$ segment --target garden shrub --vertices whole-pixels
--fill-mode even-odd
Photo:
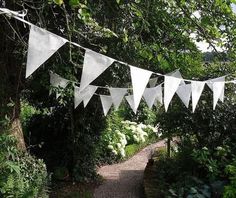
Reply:
[[[107,125],[104,131],[102,132],[100,140],[100,145],[98,150],[101,152],[101,157],[99,160],[107,163],[115,161],[127,157],[127,151],[128,153],[128,157],[132,155],[144,146],[148,144],[149,142],[157,140],[161,135],[158,130],[158,126],[152,126],[149,124],[146,125],[142,123],[138,123],[134,121],[124,120],[124,116],[120,110],[111,114],[107,119]]]
[[[8,198],[9,197],[26,198],[39,197],[44,198],[48,197],[48,186],[49,178],[47,174],[46,166],[42,160],[35,158],[29,154],[21,152],[16,149],[16,141],[13,137],[9,135],[4,134],[0,136],[0,197],[4,197]]]
[[[233,164],[227,165],[225,170],[228,175],[229,175],[229,180],[230,180],[229,184],[225,186],[224,191],[223,197],[226,198],[232,198],[236,197],[236,159],[234,159],[232,163]]]

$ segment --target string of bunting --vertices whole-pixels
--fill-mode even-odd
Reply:
[[[72,44],[85,50],[85,52],[82,73],[79,87],[75,86],[75,90],[74,94],[75,98],[75,109],[82,101],[85,108],[98,88],[104,88],[109,89],[111,95],[100,95],[105,116],[106,115],[113,103],[116,109],[118,108],[123,98],[125,97],[131,108],[136,114],[141,99],[144,98],[150,108],[151,108],[157,100],[161,103],[163,102],[166,112],[173,97],[176,93],[187,108],[189,105],[190,99],[192,99],[192,111],[194,112],[206,83],[213,92],[213,109],[215,109],[218,100],[224,102],[224,89],[226,83],[236,83],[236,80],[225,81],[225,76],[204,81],[184,79],[178,70],[168,74],[162,74],[136,67],[129,64],[96,52],[59,36],[37,26],[29,22],[24,19],[27,13],[26,11],[17,12],[4,8],[0,8],[0,14],[5,14],[10,17],[12,17],[30,26],[30,31],[28,45],[28,50],[26,68],[26,79],[30,76],[43,64],[58,50],[64,45],[69,42]],[[90,84],[103,73],[110,66],[115,62],[116,62],[129,67],[131,76],[133,95],[126,95],[129,88],[122,88],[104,87],[92,85]],[[50,78],[51,83],[53,86],[65,88],[70,81],[59,76],[59,75],[51,73]],[[157,78],[151,78],[152,74],[164,77],[164,83],[157,85]],[[150,84],[150,88],[146,88],[148,83]],[[162,93],[164,87],[164,98]]]

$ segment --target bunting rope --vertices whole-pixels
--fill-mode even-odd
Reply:
[[[183,78],[179,70],[174,71],[165,75],[148,70],[142,69],[124,62],[96,52],[77,43],[73,42],[37,26],[25,20],[24,18],[27,14],[27,10],[19,11],[14,11],[4,8],[0,8],[0,15],[5,14],[10,17],[12,17],[30,26],[30,30],[26,68],[26,79],[32,74],[60,48],[65,44],[69,43],[85,50],[81,79],[80,83],[66,79],[54,73],[50,72],[50,83],[55,87],[59,87],[66,88],[70,81],[72,82],[74,87],[74,101],[75,109],[82,101],[85,108],[94,94],[100,96],[104,113],[106,116],[113,103],[116,110],[119,107],[124,97],[134,112],[136,113],[140,102],[143,97],[150,109],[157,101],[163,105],[163,87],[164,89],[164,105],[166,112],[175,93],[177,94],[187,108],[192,97],[192,111],[194,112],[205,85],[207,85],[213,92],[213,110],[216,107],[218,100],[224,102],[224,92],[226,83],[232,83],[236,84],[236,79],[228,81],[224,81],[227,75],[212,79],[202,81],[186,79]],[[91,85],[91,83],[109,67],[115,62],[117,62],[130,68],[132,88],[116,88],[112,87]],[[98,88],[106,89],[110,91],[110,95],[101,95],[95,93]],[[157,77],[153,78],[150,77],[154,74],[165,78],[163,83],[157,85]],[[57,98],[60,97],[60,93],[57,93]],[[132,90],[132,95],[127,90]],[[146,88],[149,82],[150,88]],[[191,82],[188,84],[185,82]]]
[[[30,26],[34,26],[38,28],[41,28],[33,24],[28,21],[27,22],[24,18],[27,14],[27,10],[19,11],[13,11],[6,8],[0,8],[0,14],[5,14],[10,17],[12,17]],[[62,39],[71,44],[78,47],[83,49],[95,52],[94,51],[88,48],[84,47],[77,43],[73,42],[70,41],[62,37],[50,32],[52,34],[62,38]],[[134,67],[139,68],[135,66],[134,66],[119,60],[111,58],[115,61],[125,66],[132,67]],[[202,81],[197,80],[193,80],[182,78],[183,81],[189,82],[193,82],[197,81],[202,82],[207,82],[205,81],[211,82],[212,79],[210,79]],[[165,76],[167,75],[159,73],[151,71],[149,71],[158,76],[166,77]],[[231,83],[236,83],[236,79],[228,81],[225,81],[226,84]],[[101,88],[105,88],[107,87],[98,86]],[[177,78],[175,77],[173,76],[173,78]],[[131,87],[130,89],[132,89]]]

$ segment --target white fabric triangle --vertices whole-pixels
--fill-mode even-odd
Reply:
[[[85,108],[92,97],[96,91],[98,87],[97,86],[89,85],[89,86],[84,89],[85,90],[80,91],[80,87],[74,86],[74,105],[75,109],[83,100],[84,105],[84,109]]]
[[[178,78],[183,79],[183,78],[179,70],[180,69],[178,69],[174,71],[165,75],[170,76]],[[181,85],[185,84],[184,80],[182,80],[180,84]]]
[[[164,83],[164,101],[165,111],[167,111],[170,103],[182,80],[181,78],[178,78],[170,76],[165,76]]]
[[[28,44],[28,52],[27,56],[26,73],[26,78],[27,78],[39,67],[47,60],[61,47],[67,42],[67,40],[50,32],[32,25],[30,29],[29,39]]]
[[[70,81],[64,78],[63,78],[59,75],[55,73],[51,72],[50,73],[50,84],[54,87],[59,87],[66,88],[66,87],[69,83]]]
[[[149,108],[151,109],[157,98],[158,95],[159,97],[160,93],[160,86],[156,86],[158,87],[146,88],[143,94],[143,96]],[[159,98],[158,99],[159,101]]]
[[[211,79],[207,81],[206,82],[208,86],[213,92],[214,95],[213,87],[213,83],[216,82],[225,82],[225,76],[221,76],[223,77],[214,78],[216,79]],[[224,89],[222,89],[222,93],[220,94],[219,98],[223,103],[224,101]]]
[[[135,114],[136,114],[137,110],[136,108],[135,110],[134,103],[134,96],[133,95],[132,95],[125,96],[126,99],[129,105]]]
[[[76,86],[74,86],[74,108],[75,108],[82,102],[84,97],[85,97],[86,91],[87,90],[85,90],[81,92],[80,93],[80,88]]]
[[[156,86],[158,78],[159,77],[154,77],[156,78],[152,78],[149,80],[149,84],[151,88]]]
[[[84,108],[85,108],[94,94],[98,88],[98,86],[89,85],[87,88],[87,92],[83,100]]]
[[[191,82],[192,96],[192,111],[194,112],[200,97],[204,88],[205,82],[197,81],[193,81]]]
[[[69,83],[70,81],[66,79],[63,78],[57,74],[56,74],[52,72],[50,72],[50,84],[54,87],[60,88],[58,87],[66,88],[66,87]],[[56,99],[58,99],[61,95],[61,94],[57,92],[56,95]],[[51,94],[51,91],[50,92]]]
[[[112,100],[111,96],[104,95],[100,95],[100,97],[103,109],[104,115],[106,116],[110,109],[112,105]]]
[[[150,77],[152,74],[152,72],[147,70],[141,69],[136,67],[130,66],[131,74],[132,84],[133,88],[134,106],[135,111],[137,110],[143,94],[146,87],[149,81]]]
[[[109,88],[110,93],[111,95],[112,101],[116,110],[118,109],[123,99],[123,98],[127,92],[127,88]]]
[[[189,104],[191,96],[191,84],[186,84],[179,86],[179,87],[176,92],[179,97],[184,104],[188,109],[189,105]]]
[[[219,99],[223,102],[224,102],[224,95],[225,81],[221,81],[223,82],[214,82],[213,85],[213,109],[215,110],[216,105]]]
[[[156,96],[155,105],[158,101],[160,104],[163,104],[163,92],[162,85],[160,85],[156,87]]]
[[[93,81],[107,69],[114,61],[115,60],[111,58],[93,51],[88,49],[87,49],[85,53],[83,66],[81,79],[80,86],[81,91],[83,90]]]

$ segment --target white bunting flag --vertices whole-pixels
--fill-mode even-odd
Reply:
[[[76,107],[83,101],[84,93],[86,92],[80,92],[80,88],[76,86],[74,86],[74,108],[78,108]]]
[[[80,86],[81,91],[83,90],[93,81],[107,69],[114,61],[115,60],[111,58],[93,51],[88,49],[87,49],[85,53],[83,66],[81,79]]]
[[[112,105],[112,100],[111,96],[104,95],[100,95],[100,97],[103,109],[104,115],[106,116],[110,109]]]
[[[85,108],[94,94],[98,88],[97,86],[90,85],[87,87],[87,91],[85,92],[87,92],[83,100],[84,108]]]
[[[152,78],[149,80],[149,84],[151,88],[156,86],[158,78],[159,77],[154,77],[156,78]]]
[[[200,97],[204,88],[205,84],[205,82],[196,81],[192,81],[191,83],[192,95],[192,111],[194,112]]]
[[[134,101],[134,96],[133,95],[132,95],[125,96],[126,99],[129,105],[135,114],[136,114],[137,110],[136,108],[135,110]]]
[[[178,78],[183,79],[183,78],[179,70],[179,69],[176,70],[165,75],[174,77]],[[181,85],[185,84],[184,80],[182,80],[180,84]]]
[[[64,78],[63,78],[59,75],[52,72],[50,72],[50,84],[54,87],[59,87],[66,88],[66,87],[69,83],[70,81]]]
[[[213,91],[213,96],[214,94],[213,86],[214,82],[225,82],[225,76],[223,76],[218,78],[212,79],[211,79],[207,81],[206,82],[209,88]],[[223,86],[222,92],[221,92],[219,97],[217,100],[218,101],[219,98],[220,99],[223,103],[224,99],[224,88]]]
[[[214,82],[213,85],[213,109],[215,110],[216,105],[219,99],[223,102],[224,102],[224,95],[225,81],[221,81],[223,82]]]
[[[75,86],[74,93],[74,103],[75,109],[83,100],[84,105],[84,109],[85,108],[92,97],[96,91],[98,87],[97,86],[89,85],[89,86],[85,88],[85,89],[81,91],[80,88]]]
[[[189,107],[189,104],[191,96],[191,84],[184,84],[180,86],[179,87],[176,92],[179,97],[187,108]]]
[[[66,79],[63,78],[57,74],[53,73],[54,72],[50,72],[50,83],[53,87],[57,87],[57,88],[61,87],[62,88],[66,88],[66,87],[69,83],[70,81]],[[59,98],[61,94],[57,92],[56,95],[56,99],[58,99]],[[50,93],[51,95],[51,90]]]
[[[162,92],[162,88],[161,91],[160,88],[162,87],[158,86],[157,87],[147,88],[145,90],[143,94],[143,96],[149,108],[151,109],[153,105],[157,99],[157,98],[160,94],[160,91]],[[159,98],[158,99],[159,101]]]
[[[112,101],[114,105],[116,111],[118,109],[123,99],[123,98],[127,92],[127,88],[109,88],[110,93],[111,95]]]
[[[146,87],[149,81],[150,77],[152,74],[152,72],[147,70],[141,69],[136,67],[130,66],[131,74],[132,84],[133,88],[134,106],[135,111],[137,110],[143,94]]]
[[[170,76],[165,76],[164,83],[164,101],[165,111],[167,111],[170,103],[182,80],[181,78],[178,78]]]
[[[32,25],[30,29],[29,41],[28,48],[27,62],[26,67],[26,78],[27,78],[39,67],[46,61],[61,47],[67,42],[67,40],[50,32]]]
[[[163,104],[163,92],[162,85],[160,85],[156,87],[156,98],[155,103],[157,106],[157,102],[160,102],[158,103]]]

